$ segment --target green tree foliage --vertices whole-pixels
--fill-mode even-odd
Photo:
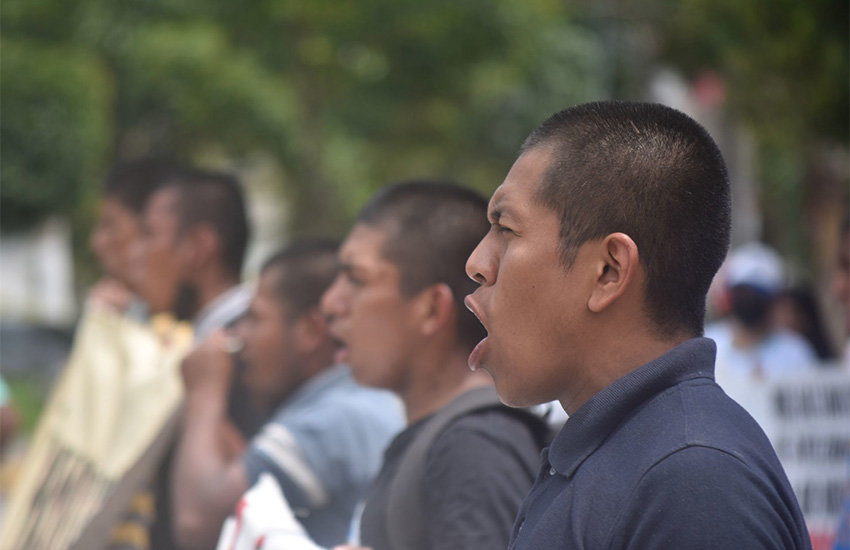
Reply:
[[[834,0],[751,2],[728,0],[681,0],[671,9],[662,29],[666,40],[665,57],[691,74],[709,68],[721,70],[728,81],[732,115],[751,124],[765,140],[802,146],[808,143],[831,139],[847,145],[850,135],[850,80],[848,68],[850,45],[848,27],[848,3]]]
[[[676,2],[656,2],[657,13],[662,13],[657,30],[662,40],[662,58],[693,76],[707,69],[719,71],[726,81],[728,90],[727,110],[731,118],[744,122],[754,132],[759,146],[760,176],[767,237],[787,254],[793,255],[804,266],[819,262],[824,270],[834,255],[836,228],[848,202],[847,156],[850,134],[850,20],[847,1],[835,0],[748,2],[732,0],[684,0]]]
[[[206,2],[138,0],[117,3],[100,0],[6,0],[3,21],[3,220],[35,220],[39,214],[77,209],[99,174],[116,158],[168,153],[190,160],[216,149],[235,159],[261,150],[281,162],[284,189],[293,206],[293,230],[307,232],[341,228],[367,195],[387,181],[414,176],[448,176],[487,190],[498,184],[522,136],[545,115],[565,105],[603,96],[599,50],[594,36],[571,23],[564,3],[553,0],[459,1],[368,0],[364,2],[314,1]],[[41,203],[30,198],[38,188]]]
[[[0,43],[0,65],[2,69],[2,117],[0,121],[2,199],[0,203],[0,218],[6,228],[24,227],[40,219],[44,214],[58,211],[73,212],[69,209],[82,200],[91,183],[99,174],[104,150],[110,139],[110,118],[111,84],[109,75],[99,58],[84,50],[4,38]]]

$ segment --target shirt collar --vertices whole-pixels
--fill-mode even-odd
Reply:
[[[548,454],[549,462],[557,472],[568,477],[572,476],[576,470],[634,410],[666,389],[684,381],[697,378],[714,378],[715,342],[706,338],[694,338],[683,343],[661,356],[627,374],[600,391],[571,416],[553,441]]]

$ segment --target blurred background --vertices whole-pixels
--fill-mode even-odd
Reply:
[[[659,101],[685,111],[703,123],[718,141],[730,167],[734,189],[733,245],[760,239],[781,252],[795,281],[809,283],[817,291],[836,345],[844,341],[844,322],[826,283],[835,262],[839,225],[848,208],[848,63],[848,3],[844,0],[750,2],[737,0],[596,0],[430,0],[197,2],[185,0],[4,0],[0,22],[0,233],[0,366],[29,428],[68,348],[85,290],[98,276],[87,240],[96,217],[100,183],[112,163],[151,155],[170,156],[202,166],[235,171],[247,186],[254,233],[246,274],[248,278],[268,252],[294,235],[341,234],[366,197],[386,182],[420,175],[451,178],[488,194],[501,183],[524,136],[550,113],[576,103],[611,98]]]

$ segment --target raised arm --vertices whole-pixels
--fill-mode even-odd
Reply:
[[[174,515],[173,519],[176,538],[183,548],[210,548],[214,546],[223,522],[250,484],[241,456],[245,443],[227,416],[227,402],[233,370],[233,359],[225,348],[226,338],[225,333],[216,333],[192,352],[183,362],[182,371],[186,392],[186,406],[171,478],[170,489]]]

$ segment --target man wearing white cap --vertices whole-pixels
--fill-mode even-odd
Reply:
[[[752,242],[740,247],[730,254],[725,267],[721,269],[721,276],[731,302],[731,317],[706,328],[705,336],[714,339],[717,344],[716,382],[734,398],[735,388],[748,386],[747,381],[761,380],[807,370],[815,366],[817,358],[809,343],[803,338],[789,331],[774,327],[770,321],[770,312],[775,295],[784,285],[785,274],[782,260],[774,250],[760,243]]]

